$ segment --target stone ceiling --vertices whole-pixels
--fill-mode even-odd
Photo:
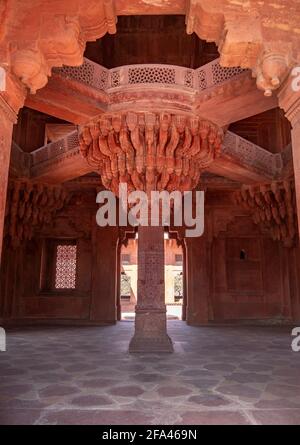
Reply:
[[[149,63],[174,65],[196,69],[206,64],[219,57],[219,54],[215,43],[202,41],[195,33],[189,35],[186,31],[185,15],[151,15],[149,16],[122,16],[118,18],[117,29],[117,34],[107,34],[94,42],[87,42],[86,49],[84,55],[87,58],[107,68],[114,68],[120,66],[134,64],[147,64]]]

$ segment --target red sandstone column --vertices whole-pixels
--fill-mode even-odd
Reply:
[[[137,298],[135,328],[135,332],[129,346],[129,352],[173,352],[173,347],[172,342],[167,333],[164,282],[164,232],[163,227],[146,227],[140,226],[138,230],[138,271]]]
[[[292,126],[291,136],[292,138],[292,148],[296,199],[298,226],[298,233],[300,237],[300,91],[295,91],[293,87],[293,77],[289,75],[289,77],[280,91],[278,95],[279,103],[280,107],[284,109],[286,117],[288,118]],[[293,317],[295,321],[299,321],[300,307],[300,290],[297,279],[293,280],[290,275],[289,279],[293,297],[291,303],[293,310]],[[295,251],[296,265],[296,278],[298,275],[299,261],[299,257]],[[292,255],[290,255],[289,264],[290,270],[293,270],[293,264]],[[298,284],[294,286],[294,281]]]
[[[182,248],[183,254],[183,296],[182,315],[182,320],[185,321],[186,321],[187,304],[187,259],[186,250],[186,246],[183,242]]]
[[[3,240],[5,212],[7,189],[9,170],[12,137],[12,129],[17,120],[17,113],[20,107],[23,105],[25,96],[25,88],[14,77],[9,75],[0,67],[1,72],[0,81],[0,259],[1,256]]]
[[[117,257],[116,276],[116,295],[117,303],[116,301],[117,309],[117,320],[120,321],[122,316],[121,311],[120,287],[121,283],[121,249],[122,245],[120,241],[121,240],[119,240],[117,248]]]
[[[10,158],[11,148],[11,139],[13,122],[10,115],[6,109],[4,104],[0,102],[0,254],[1,256],[2,249],[4,226],[6,199],[8,178]]]
[[[295,182],[296,200],[297,208],[298,228],[298,232],[300,235],[300,109],[299,110],[297,120],[292,122],[293,126],[292,131],[292,146],[293,160],[294,172]],[[298,107],[300,108],[300,103]]]
[[[291,136],[292,138],[292,145],[293,161],[295,182],[296,198],[297,208],[298,226],[298,230],[300,234],[300,91],[297,92],[293,90],[292,85],[293,78],[290,76],[287,80],[284,86],[278,95],[280,107],[284,109],[285,115],[289,120],[292,126]]]

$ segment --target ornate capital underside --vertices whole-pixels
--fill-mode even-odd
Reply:
[[[148,193],[154,190],[182,191],[191,190],[197,186],[201,171],[207,168],[220,153],[223,136],[223,130],[211,123],[194,116],[162,113],[139,113],[127,112],[127,113],[103,116],[99,121],[83,128],[80,137],[80,146],[82,155],[93,168],[100,173],[103,185],[118,195],[119,183],[128,183],[128,191],[141,190]]]

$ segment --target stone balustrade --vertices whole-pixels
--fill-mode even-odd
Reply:
[[[225,135],[221,152],[224,155],[239,159],[242,164],[253,168],[271,178],[274,178],[280,175],[284,165],[283,158],[283,152],[274,154],[265,149],[229,131],[227,131]]]
[[[82,83],[98,90],[108,92],[124,87],[154,85],[162,85],[166,87],[175,87],[186,88],[190,90],[195,90],[200,92],[214,86],[219,85],[227,81],[237,77],[250,70],[244,70],[238,67],[227,68],[220,66],[219,58],[197,69],[193,69],[172,65],[154,64],[129,65],[111,69],[107,69],[85,58],[83,64],[78,67],[65,66],[54,70],[54,72],[68,78]]]
[[[71,154],[79,154],[79,141],[77,129],[64,137],[56,141],[43,146],[36,150],[31,153],[31,169],[35,170],[34,169],[38,166],[43,165],[47,165],[52,163],[56,160]]]

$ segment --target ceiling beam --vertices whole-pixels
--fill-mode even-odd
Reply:
[[[54,73],[45,88],[38,90],[36,94],[28,94],[24,104],[30,108],[78,125],[88,122],[101,114],[107,110],[108,96],[106,93],[88,85],[70,78],[66,78],[60,74]]]

